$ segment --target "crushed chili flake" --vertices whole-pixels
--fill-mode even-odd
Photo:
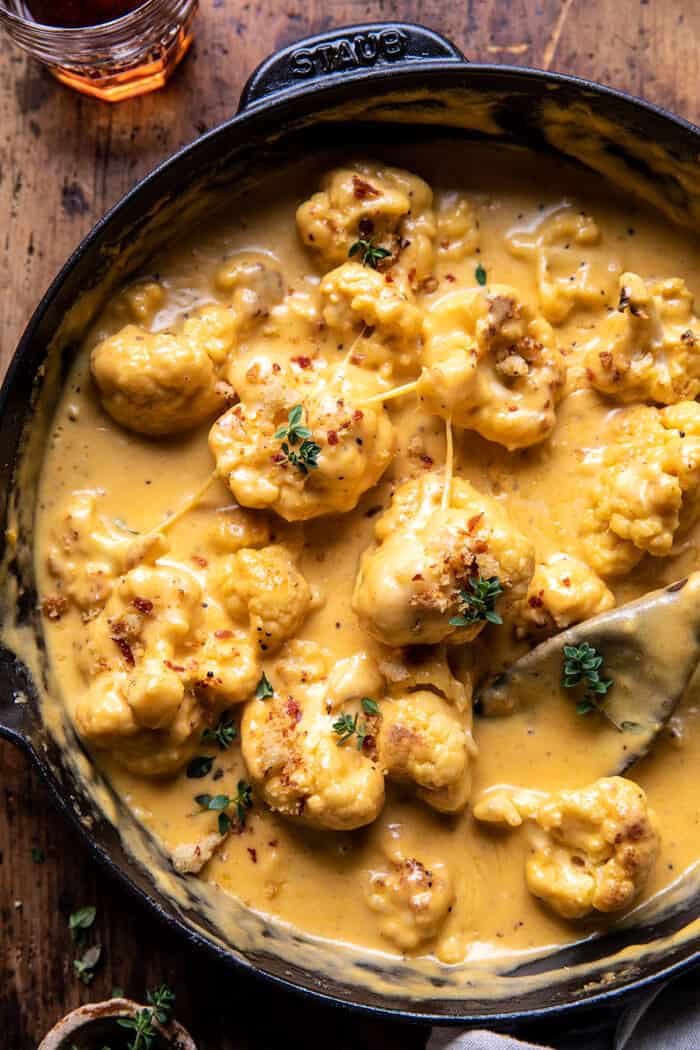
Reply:
[[[195,564],[201,568],[205,568],[209,565],[207,559],[199,555],[191,555],[191,561]]]
[[[251,847],[247,847],[247,851],[253,863],[257,863],[257,852],[255,848]]]
[[[215,630],[214,634],[215,638],[224,639],[233,637],[233,631],[228,629],[220,629]]]
[[[564,586],[569,587],[571,586],[571,580],[569,576],[562,578],[562,582]]]
[[[602,351],[599,353],[599,357],[602,367],[607,370],[611,369],[613,365],[613,354],[609,351]]]
[[[339,440],[338,434],[336,430],[328,430],[327,435],[328,445],[334,446],[338,444]]]
[[[420,458],[423,465],[427,468],[431,468],[434,462],[432,458],[426,454],[422,454]]]
[[[68,600],[62,595],[55,594],[46,596],[42,602],[42,610],[45,616],[51,621],[58,621],[67,610],[68,606]]]
[[[285,703],[285,709],[287,713],[294,722],[297,723],[301,720],[302,714],[301,708],[297,701],[292,697],[289,697]]]
[[[451,283],[455,283],[456,279],[455,275],[451,273],[448,273],[444,275],[446,280]]]
[[[279,363],[277,362],[273,362],[272,367],[272,369],[273,373],[277,374],[281,371],[281,367]]]
[[[539,608],[543,606],[544,602],[540,595],[533,595],[528,598],[528,605],[532,608]]]
[[[131,667],[135,666],[135,659],[130,645],[125,639],[117,635],[112,635],[111,639],[119,649],[126,663]]]
[[[380,196],[380,190],[375,187],[370,183],[356,174],[353,174],[352,179],[354,196],[358,199],[374,199]]]
[[[150,600],[136,596],[132,600],[131,604],[141,613],[146,616],[152,615],[154,607],[153,602]]]
[[[286,457],[285,457],[284,453],[278,452],[271,456],[271,460],[276,463],[280,463],[285,461]]]
[[[467,526],[469,533],[472,533],[477,527],[480,523],[483,517],[483,511],[471,517],[468,521]]]
[[[412,578],[413,581],[419,581],[424,579],[423,574],[420,573],[416,573]]]
[[[312,366],[312,361],[310,357],[306,355],[299,355],[292,358],[292,362],[296,364],[299,368],[304,369],[308,369]]]
[[[166,666],[171,670],[175,672],[180,672],[180,673],[185,671],[185,666],[177,665],[172,662],[168,660],[164,660],[163,662],[165,666]]]

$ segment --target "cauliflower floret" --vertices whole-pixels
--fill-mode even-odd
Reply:
[[[563,791],[542,802],[534,819],[543,833],[526,865],[526,879],[529,890],[566,918],[580,918],[594,911],[608,913],[628,908],[644,887],[658,853],[659,843],[656,817],[648,805],[644,791],[635,783],[621,776],[599,780],[581,790]]]
[[[246,507],[273,510],[288,521],[304,520],[326,514],[347,512],[355,507],[362,494],[377,482],[392,459],[395,439],[393,427],[382,405],[355,407],[374,392],[371,378],[359,369],[347,366],[327,381],[316,376],[293,376],[288,371],[277,387],[265,385],[265,372],[259,378],[260,392],[266,399],[257,405],[248,389],[238,391],[243,400],[218,419],[210,431],[209,442],[219,475],[227,482],[237,502]],[[298,406],[301,411],[299,423],[311,437],[297,438],[288,432],[291,412]]]
[[[555,407],[561,395],[566,372],[562,356],[555,344],[552,329],[546,321],[534,317],[528,307],[520,302],[514,289],[495,284],[488,289],[472,291],[455,290],[440,298],[425,316],[425,367],[418,386],[419,396],[429,410],[512,450],[525,447],[541,441],[550,434],[556,422]]]
[[[257,322],[268,317],[272,308],[284,300],[285,286],[279,263],[272,256],[259,252],[242,251],[234,254],[218,266],[215,276],[215,285],[218,291],[226,296],[236,317],[236,334],[243,334]]]
[[[411,286],[417,287],[431,271],[434,257],[435,220],[432,208],[432,191],[424,180],[406,171],[369,163],[358,163],[348,168],[334,169],[322,177],[320,190],[297,209],[297,226],[304,243],[317,253],[325,269],[347,261],[351,247],[360,239],[388,250],[390,256],[381,265],[383,269],[390,266],[404,274]]]
[[[352,360],[356,364],[368,365],[377,369],[384,378],[416,370],[422,351],[423,312],[411,301],[410,292],[406,292],[397,281],[388,281],[389,276],[355,262],[347,262],[325,275],[320,284],[323,320],[329,328],[342,334],[343,338],[363,336],[356,346]]]
[[[215,521],[208,534],[209,541],[218,554],[232,554],[244,548],[260,548],[270,544],[270,527],[266,514],[231,506],[217,511]]]
[[[231,623],[209,598],[204,604],[202,589],[195,576],[176,567],[141,565],[121,577],[103,611],[87,625],[85,640],[79,652],[79,663],[87,688],[76,704],[75,719],[78,731],[95,746],[110,749],[121,763],[139,775],[154,776],[173,773],[192,756],[202,729],[230,705],[251,697],[260,673],[253,648],[244,635],[231,629]]]
[[[147,328],[151,326],[157,314],[166,303],[166,291],[160,283],[151,279],[144,279],[131,284],[120,292],[110,304],[109,309],[112,316],[122,324],[132,323]]]
[[[381,934],[403,952],[414,950],[437,935],[449,912],[455,896],[454,886],[448,868],[442,863],[426,865],[415,857],[391,861],[384,869],[370,871],[366,891],[367,905],[381,916],[379,927]]]
[[[391,508],[376,522],[375,533],[379,546],[363,554],[351,604],[364,630],[377,640],[389,646],[471,642],[488,622],[482,618],[466,625],[451,623],[471,606],[464,596],[471,593],[474,580],[498,577],[503,593],[496,601],[499,614],[524,595],[535,565],[531,544],[517,531],[500,503],[480,493],[463,479],[453,479],[449,508],[441,509],[443,479],[434,472],[405,483],[396,491]]]
[[[250,629],[259,649],[269,655],[277,650],[283,642],[297,633],[312,606],[311,590],[303,575],[299,572],[289,551],[282,545],[270,545],[258,550],[245,548],[227,558],[221,560],[212,572],[214,586],[232,619],[249,621]]]
[[[617,309],[612,310],[587,348],[584,361],[591,384],[598,390],[624,402],[648,400],[668,404],[696,398],[700,392],[700,324],[693,311],[694,299],[681,278],[673,278],[657,282],[646,282],[635,273],[624,273],[620,278],[620,297]]]
[[[479,228],[475,210],[469,200],[458,192],[448,192],[440,197],[436,210],[438,255],[440,259],[451,261],[459,261],[475,252],[479,244]]]
[[[161,534],[150,535],[142,545],[131,531],[119,521],[109,519],[99,511],[98,502],[103,493],[99,490],[77,490],[71,494],[62,518],[61,532],[51,537],[47,560],[48,571],[56,579],[59,597],[71,600],[87,617],[103,606],[111,594],[116,578],[139,560],[150,561],[167,551],[167,542]]]
[[[378,667],[392,696],[401,696],[410,691],[428,689],[442,696],[461,712],[471,712],[472,688],[472,676],[469,668],[462,666],[459,670],[459,678],[454,675],[448,661],[448,647],[444,645],[414,646],[392,650],[379,659]]]
[[[553,633],[588,619],[612,608],[616,602],[612,592],[586,563],[566,553],[556,553],[537,564],[519,615],[526,630],[534,629],[538,632]]]
[[[595,250],[601,241],[600,228],[591,216],[566,205],[545,217],[534,230],[518,230],[511,233],[506,242],[509,249],[515,257],[534,261],[540,308],[545,318],[553,324],[563,323],[576,308],[598,309],[610,299],[620,267],[608,256],[595,258]]]
[[[224,392],[218,387],[213,364],[205,349],[198,342],[164,331],[153,334],[132,323],[96,345],[91,352],[91,370],[106,412],[119,423],[131,430],[151,436],[167,435],[190,429],[222,408],[225,403]]]
[[[445,788],[459,783],[466,773],[469,757],[467,734],[457,712],[446,700],[427,690],[422,690],[391,700],[385,700],[381,705],[381,721],[378,739],[380,761],[388,777],[399,780],[407,780],[427,789]]]
[[[586,557],[593,568],[603,576],[619,575],[629,572],[647,552],[656,557],[669,555],[683,513],[684,525],[697,513],[697,495],[700,482],[700,446],[697,435],[689,429],[700,421],[700,406],[693,402],[684,402],[670,409],[659,410],[645,405],[621,411],[613,420],[608,442],[601,452],[596,454],[596,484],[592,494],[592,506],[584,516],[582,530]],[[676,428],[688,424],[688,432]]]
[[[288,817],[315,827],[345,831],[364,826],[375,820],[384,804],[384,776],[375,758],[370,735],[365,738],[365,746],[358,749],[354,738],[343,743],[333,729],[334,716],[328,709],[323,682],[315,686],[297,688],[299,700],[291,696],[284,699],[277,695],[267,701],[253,700],[246,705],[241,725],[241,750],[251,779],[257,791],[270,808]]]

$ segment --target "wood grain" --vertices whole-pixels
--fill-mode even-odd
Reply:
[[[194,49],[165,90],[112,108],[69,92],[3,40],[0,56],[0,212],[3,243],[0,261],[0,366],[5,368],[21,330],[53,274],[97,218],[159,160],[234,112],[243,81],[266,53],[304,35],[333,26],[369,20],[400,19],[420,21],[452,38],[474,60],[546,67],[590,77],[646,97],[698,122],[700,105],[695,87],[700,71],[700,5],[651,0],[377,0],[285,0],[202,0]],[[275,991],[259,983],[213,968],[204,958],[188,953],[95,868],[79,843],[58,819],[43,788],[20,753],[0,743],[0,1032],[0,1044],[8,1050],[31,1050],[49,1026],[67,1010],[87,1000],[107,997],[115,984],[135,996],[164,979],[178,994],[178,1015],[205,1047],[215,1050],[266,1050],[283,1044],[286,1050],[320,1047],[336,1050],[417,1050],[425,1044],[426,1031],[352,1016]],[[89,990],[71,976],[73,949],[67,929],[67,914],[88,902],[98,905],[97,932],[106,960]],[[45,864],[32,862],[32,846],[45,850]]]

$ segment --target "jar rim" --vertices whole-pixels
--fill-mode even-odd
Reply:
[[[142,0],[139,6],[119,17],[106,22],[82,26],[55,26],[28,18],[8,9],[5,4],[4,0],[0,0],[0,18],[19,29],[23,28],[45,34],[50,39],[60,40],[77,32],[83,32],[89,30],[96,35],[106,36],[113,32],[129,26],[137,16],[147,15],[172,2],[172,0]]]

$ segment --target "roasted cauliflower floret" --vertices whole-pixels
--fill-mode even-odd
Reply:
[[[290,552],[282,545],[270,545],[258,550],[245,548],[222,560],[214,571],[214,585],[232,619],[249,621],[252,636],[260,650],[269,654],[275,652],[283,642],[297,633],[312,605],[311,591],[307,582],[296,566]]]
[[[164,538],[157,534],[150,536],[142,543],[120,522],[108,519],[99,509],[99,497],[104,494],[97,490],[77,490],[71,494],[63,515],[61,531],[52,537],[48,552],[47,563],[50,574],[57,582],[57,595],[72,602],[84,613],[88,615],[103,606],[111,594],[117,577],[138,560],[150,561],[166,551],[167,544]]]
[[[538,289],[539,306],[545,318],[552,324],[564,323],[575,309],[599,309],[610,300],[619,268],[607,255],[598,255],[596,251],[602,240],[600,228],[593,218],[568,204],[545,217],[534,229],[513,231],[507,238],[507,244],[512,254],[518,258],[532,260]]]
[[[278,387],[268,386],[265,402],[242,401],[218,419],[210,431],[209,442],[219,475],[226,481],[238,503],[246,507],[273,510],[288,521],[304,520],[326,514],[343,513],[353,509],[364,492],[375,485],[392,459],[395,438],[393,427],[383,407],[377,404],[359,408],[357,404],[374,392],[371,379],[359,369],[347,366],[326,381],[313,375],[306,386],[290,375]],[[302,427],[302,436],[293,428]]]
[[[338,332],[345,338],[357,338],[352,363],[374,366],[385,377],[417,370],[421,356],[423,319],[422,311],[411,301],[411,296],[398,281],[388,282],[385,274],[355,262],[347,262],[325,275],[320,284],[322,318],[330,329]]]
[[[697,435],[690,429],[700,418],[700,406],[693,402],[684,402],[663,411],[652,407],[638,406],[620,412],[613,421],[607,443],[601,453],[596,453],[595,478],[591,507],[585,514],[582,527],[585,553],[589,564],[603,576],[619,575],[630,571],[646,553],[660,558],[669,554],[682,517],[684,526],[689,524],[697,512],[697,496],[700,479],[700,448]],[[688,431],[676,428],[687,424]]]
[[[365,896],[369,907],[380,916],[379,928],[382,935],[403,952],[412,951],[437,935],[449,912],[455,895],[452,879],[446,865],[439,863],[427,865],[416,858],[405,858],[389,862],[384,869],[370,871]]]
[[[91,352],[91,370],[105,410],[117,422],[131,430],[151,436],[167,435],[190,429],[222,408],[225,402],[224,394],[218,385],[211,358],[198,342],[167,332],[151,333],[135,325],[127,325],[114,335],[97,344]]]
[[[328,711],[322,686],[311,690],[300,686],[297,691],[298,698],[275,696],[267,701],[253,700],[246,705],[241,725],[241,749],[250,777],[258,793],[272,809],[285,816],[316,827],[344,831],[364,826],[376,819],[384,804],[384,776],[370,748],[356,748],[354,739],[339,745],[340,737],[333,730],[334,716]]]
[[[147,328],[151,326],[157,314],[165,304],[167,298],[165,288],[157,281],[147,278],[136,282],[123,289],[115,298],[110,305],[109,310],[113,317],[122,324],[133,323]]]
[[[155,776],[175,772],[196,750],[201,730],[230,705],[247,699],[253,692],[260,673],[252,646],[242,632],[236,632],[221,610],[209,599],[203,604],[203,592],[196,578],[183,570],[161,565],[136,567],[120,579],[103,611],[89,623],[78,660],[87,685],[74,710],[78,732],[97,747],[108,748],[123,765],[140,775]]]
[[[381,722],[378,740],[380,761],[387,776],[394,779],[409,781],[428,789],[444,788],[458,783],[465,775],[469,757],[467,734],[458,713],[446,700],[432,692],[422,690],[391,700],[385,700],[381,705]]]
[[[620,776],[600,780],[580,790],[561,791],[539,805],[535,819],[542,832],[532,855],[526,863],[526,881],[530,891],[567,919],[581,918],[593,912],[611,913],[628,908],[643,889],[658,854],[659,840],[655,815],[648,805],[644,791],[635,783]]]
[[[536,633],[553,633],[595,616],[613,607],[615,603],[613,594],[600,577],[584,562],[566,553],[557,553],[537,564],[519,615],[526,630],[534,629]]]
[[[413,287],[417,287],[432,270],[434,252],[435,220],[432,208],[432,190],[421,178],[404,170],[367,163],[358,163],[349,168],[334,169],[322,177],[320,190],[297,209],[297,226],[303,242],[317,253],[323,266],[327,269],[347,261],[353,246],[360,240],[384,249],[390,254],[379,262],[382,269],[390,267],[399,270]]]
[[[523,448],[541,441],[551,433],[556,421],[555,409],[562,392],[565,375],[565,366],[549,323],[533,316],[528,307],[520,302],[513,288],[495,285],[483,290],[450,292],[435,303],[425,318],[425,367],[419,382],[418,393],[428,410],[452,421],[456,426],[478,432],[483,437],[512,449]]]
[[[442,195],[439,199],[436,212],[438,258],[447,261],[459,261],[475,252],[479,244],[479,228],[475,209],[466,197],[456,192],[449,192]]]
[[[242,251],[234,254],[220,264],[216,271],[215,280],[217,291],[225,296],[236,318],[236,334],[245,334],[255,323],[268,317],[272,309],[283,300],[286,290],[279,263],[272,256],[259,252]]]
[[[587,348],[584,361],[591,384],[599,391],[623,402],[652,401],[668,405],[696,398],[700,392],[700,324],[693,311],[694,301],[683,280],[676,278],[655,282],[646,282],[635,273],[624,273],[620,278],[620,295],[618,308],[612,310]]]
[[[233,506],[217,511],[215,520],[208,533],[208,538],[215,551],[220,554],[232,554],[244,548],[260,548],[270,544],[270,528],[267,516],[263,513],[246,510]]]
[[[449,507],[442,510],[443,476],[434,473],[406,482],[396,491],[391,508],[376,522],[375,533],[379,546],[363,554],[351,603],[364,630],[377,640],[389,646],[471,642],[487,623],[482,617],[466,624],[454,623],[468,613],[474,581],[497,578],[502,592],[495,603],[499,613],[506,611],[513,602],[523,597],[535,564],[531,545],[513,526],[504,508],[497,501],[480,493],[463,479],[453,479]]]

